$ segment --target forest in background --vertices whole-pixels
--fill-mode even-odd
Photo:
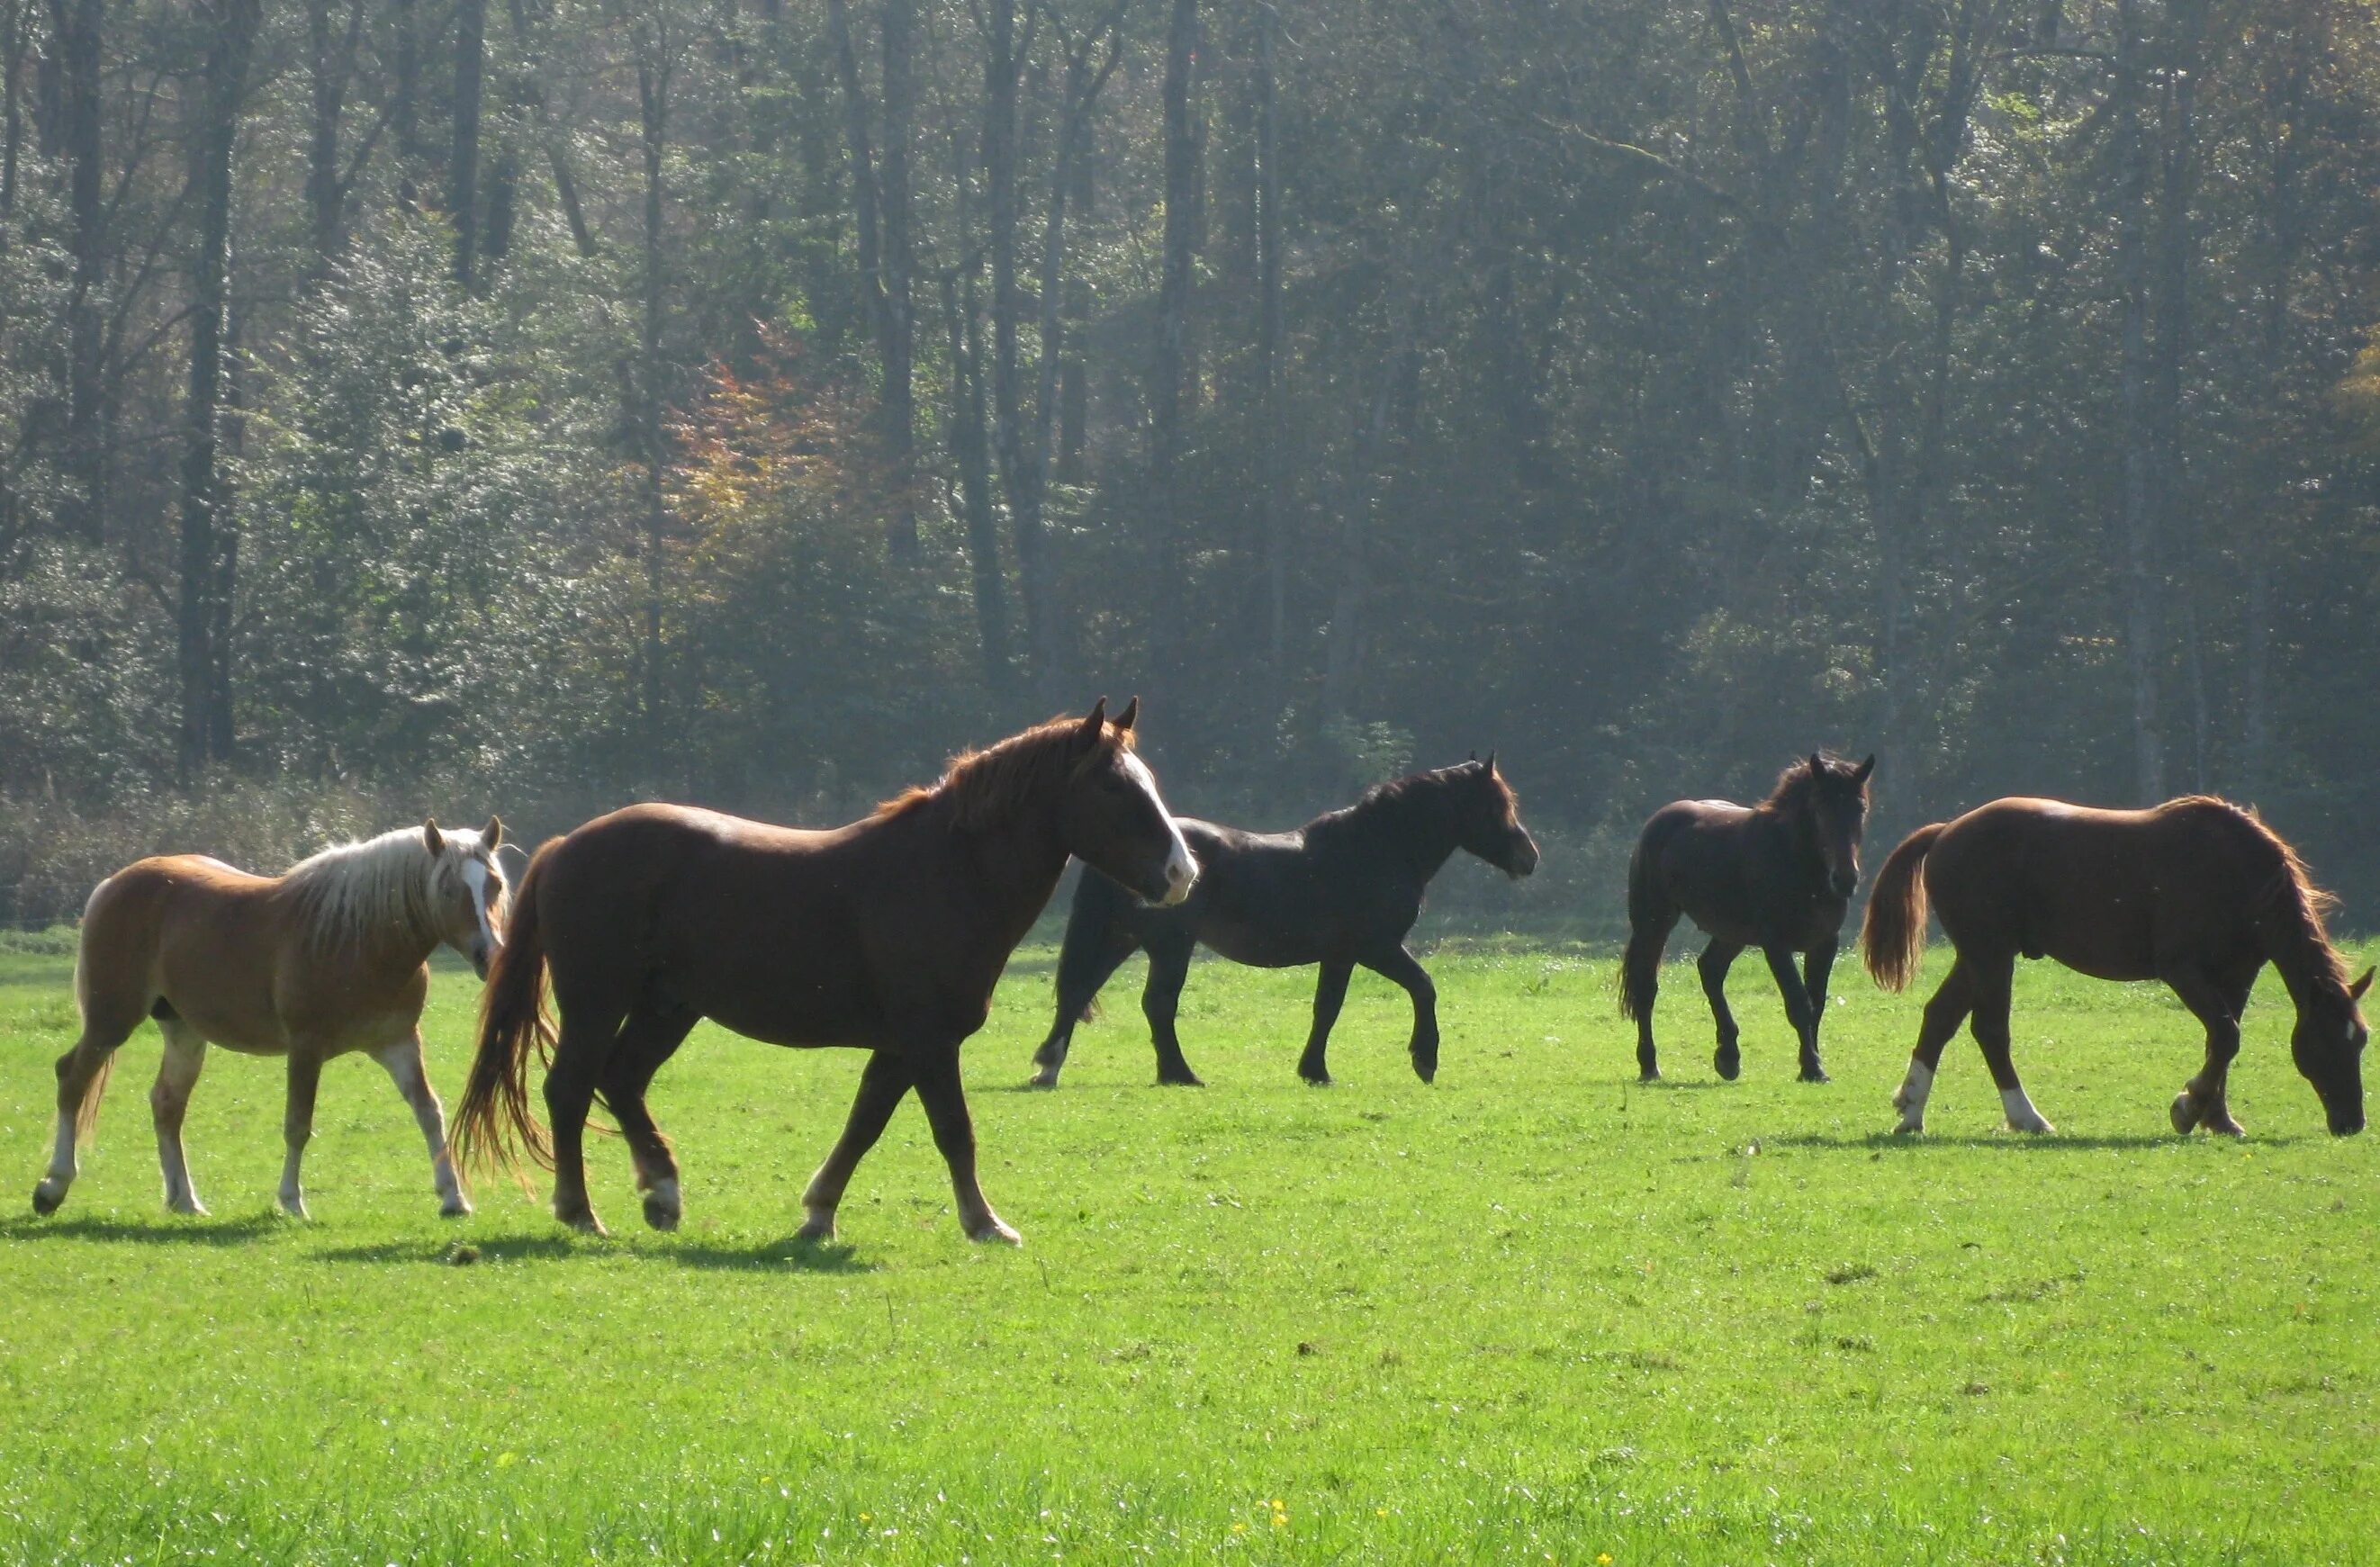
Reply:
[[[1611,926],[1633,825],[1673,795],[1751,794],[1815,744],[1881,755],[1874,841],[2008,792],[2125,805],[2204,789],[2258,803],[2369,929],[2380,913],[2380,616],[2379,25],[2353,0],[0,0],[0,922],[71,917],[95,877],[152,848],[204,849],[261,869],[431,809],[553,831],[632,797],[673,796],[784,820],[834,821],[1025,721],[1138,692],[1146,743],[1177,808],[1266,827],[1292,823],[1388,773],[1497,747],[1548,849],[1541,883],[1483,918]]]

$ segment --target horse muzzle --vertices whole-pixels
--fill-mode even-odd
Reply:
[[[1515,881],[1531,876],[1537,867],[1540,857],[1539,850],[1534,840],[1524,834],[1520,838],[1504,867],[1507,876]]]
[[[469,955],[471,963],[477,976],[483,984],[487,979],[492,964],[493,949],[484,942],[474,943]]]
[[[1185,846],[1177,846],[1168,857],[1163,869],[1164,891],[1151,900],[1159,906],[1177,906],[1188,898],[1200,873],[1200,867]]]

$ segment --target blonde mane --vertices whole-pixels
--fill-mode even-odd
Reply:
[[[897,816],[940,801],[952,806],[953,825],[965,832],[979,831],[1012,815],[1023,803],[1119,751],[1133,748],[1134,733],[1104,723],[1099,744],[1077,759],[1072,755],[1071,742],[1083,729],[1083,720],[1061,716],[1010,736],[983,750],[964,752],[953,758],[942,778],[931,788],[913,787],[878,806],[877,817]]]
[[[439,927],[435,898],[440,879],[478,850],[480,834],[473,830],[443,830],[442,835],[452,852],[432,857],[419,826],[394,830],[370,839],[327,848],[293,867],[284,875],[319,950],[359,944],[368,935],[391,929],[435,941]]]

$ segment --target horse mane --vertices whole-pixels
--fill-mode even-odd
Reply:
[[[1752,808],[1776,815],[1782,815],[1805,807],[1817,785],[1817,779],[1809,769],[1806,759],[1791,763],[1779,773],[1769,794]],[[1847,759],[1829,752],[1819,752],[1820,759],[1830,772],[1841,766],[1849,766]]]
[[[1135,746],[1135,732],[1103,723],[1099,745],[1081,759],[1071,756],[1071,743],[1082,729],[1082,719],[1062,715],[1009,736],[982,750],[963,751],[952,759],[942,778],[930,787],[914,786],[879,804],[874,814],[880,819],[905,815],[939,801],[950,805],[954,827],[963,832],[978,832],[1011,816],[1027,800],[1045,793],[1098,760]]]
[[[330,847],[300,862],[284,874],[318,951],[358,943],[368,933],[395,925],[411,934],[434,931],[437,921],[432,897],[432,859],[419,826],[394,830],[373,838]],[[460,829],[443,834],[461,847],[477,844],[478,832]]]
[[[2278,859],[2276,870],[2255,894],[2255,911],[2266,917],[2269,932],[2287,944],[2290,954],[2313,974],[2345,990],[2351,975],[2345,958],[2332,943],[2325,918],[2338,907],[2338,899],[2315,885],[2305,864],[2293,847],[2266,824],[2253,808],[2210,796],[2189,796],[2171,801],[2164,808],[2215,808],[2239,822]]]
[[[1309,837],[1318,830],[1326,834],[1335,829],[1350,828],[1405,806],[1417,805],[1427,799],[1434,799],[1453,784],[1457,773],[1473,763],[1461,763],[1453,767],[1426,770],[1370,785],[1352,804],[1323,813],[1307,823],[1303,830]],[[1512,809],[1517,811],[1517,796],[1499,773],[1497,777]]]

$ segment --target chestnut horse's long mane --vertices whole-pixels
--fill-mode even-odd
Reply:
[[[2235,818],[2278,858],[2277,868],[2253,896],[2256,913],[2269,924],[2268,936],[2289,949],[2273,954],[2277,961],[2288,956],[2313,974],[2345,989],[2350,977],[2346,960],[2331,941],[2325,917],[2338,906],[2337,898],[2314,885],[2306,866],[2294,848],[2265,824],[2255,811],[2212,796],[2188,796],[2172,802],[2168,808],[2188,805],[2219,807]]]
[[[912,787],[877,806],[878,818],[901,816],[933,803],[947,802],[952,808],[953,825],[963,832],[980,831],[1010,817],[1026,801],[1047,795],[1073,776],[1134,745],[1134,732],[1103,722],[1099,744],[1077,757],[1072,747],[1083,731],[1083,720],[1062,715],[1008,737],[982,750],[963,752],[953,758],[942,778],[931,787]]]

